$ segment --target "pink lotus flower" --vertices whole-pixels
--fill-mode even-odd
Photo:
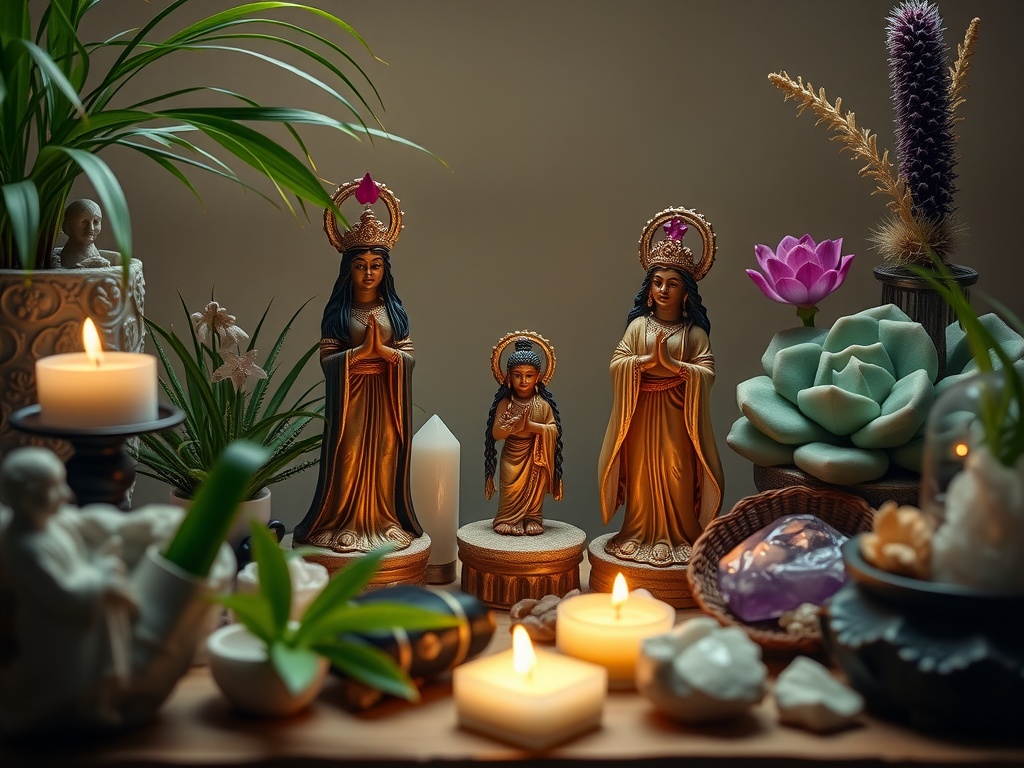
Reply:
[[[778,302],[794,305],[805,325],[813,326],[813,317],[817,310],[815,304],[836,290],[843,282],[854,258],[853,254],[841,256],[842,239],[826,240],[816,244],[808,233],[799,239],[789,236],[784,237],[775,251],[764,245],[755,245],[755,255],[763,273],[749,268],[746,272],[766,297]]]

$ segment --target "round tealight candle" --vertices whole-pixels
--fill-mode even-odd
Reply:
[[[564,600],[557,606],[556,643],[558,650],[565,654],[603,666],[608,670],[609,687],[619,689],[635,687],[635,667],[643,639],[671,631],[675,618],[675,609],[660,600],[638,594],[631,594],[619,605],[613,604],[611,595],[606,593],[590,593]]]
[[[54,355],[39,359],[35,365],[37,397],[40,406],[39,421],[47,426],[80,429],[121,426],[156,421],[158,414],[156,357],[143,354],[103,351],[98,348],[99,340],[92,322],[88,319],[83,330],[87,352]]]

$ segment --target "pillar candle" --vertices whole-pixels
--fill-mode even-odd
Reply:
[[[36,386],[40,412],[39,421],[47,426],[81,429],[119,426],[154,421],[158,418],[156,357],[143,354],[103,351],[92,319],[87,319],[82,329],[86,352],[54,355],[36,361]]]
[[[455,563],[459,512],[460,444],[436,413],[413,436],[410,470],[410,479],[413,502],[417,517],[431,541],[431,547],[428,566],[446,566]]]

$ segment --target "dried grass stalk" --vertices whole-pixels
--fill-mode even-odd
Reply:
[[[971,67],[971,60],[978,40],[980,24],[980,18],[974,18],[970,23],[966,31],[963,43],[957,46],[957,59],[954,66],[950,70],[951,81],[950,86],[950,99],[951,109],[954,113],[966,100],[962,94],[966,87],[966,79]],[[961,121],[963,117],[954,116],[954,123]]]

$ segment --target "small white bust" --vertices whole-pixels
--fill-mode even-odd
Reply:
[[[102,255],[94,242],[102,230],[102,211],[96,203],[87,199],[78,199],[69,204],[65,210],[62,226],[62,233],[68,236],[68,241],[58,253],[60,267],[66,269],[110,266],[110,261]]]

